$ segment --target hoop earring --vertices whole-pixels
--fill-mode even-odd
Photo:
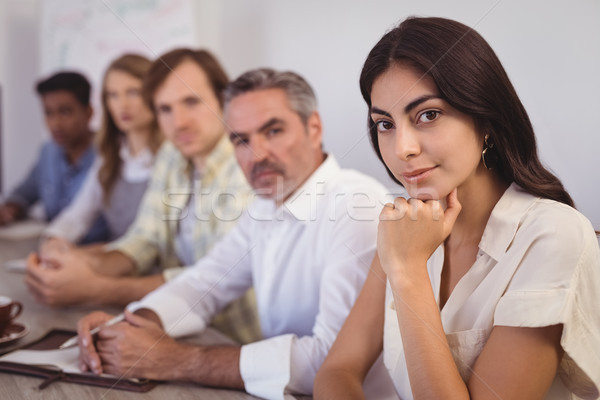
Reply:
[[[494,145],[489,139],[489,134],[486,134],[484,138],[484,147],[481,155],[482,161],[487,170],[491,170],[494,166],[497,161],[497,155],[494,149]]]

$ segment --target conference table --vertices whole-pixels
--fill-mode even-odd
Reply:
[[[28,333],[16,342],[0,346],[0,354],[4,354],[11,350],[35,341],[52,329],[76,330],[77,320],[92,311],[99,309],[117,315],[121,310],[116,308],[83,306],[64,308],[53,308],[37,303],[27,290],[24,280],[24,271],[8,270],[4,264],[10,260],[23,258],[38,246],[38,237],[15,240],[0,239],[0,296],[6,296],[23,303],[22,314],[16,318],[15,322],[23,325],[28,329]],[[210,388],[191,383],[165,382],[159,384],[147,393],[140,393],[62,382],[55,382],[42,390],[37,389],[43,379],[16,374],[0,373],[0,399],[119,399],[142,399],[146,400],[171,398],[180,399],[221,399],[225,400],[254,399],[257,398],[241,391]],[[210,328],[197,336],[184,339],[188,342],[204,344],[232,344],[231,340],[214,329]],[[311,397],[286,395],[286,399],[310,399]]]

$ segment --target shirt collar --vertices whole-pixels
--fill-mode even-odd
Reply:
[[[227,135],[223,135],[216,145],[212,152],[208,156],[206,159],[204,171],[201,171],[206,178],[213,179],[219,172],[230,160],[234,153],[233,146]]]
[[[516,184],[512,183],[502,196],[492,211],[481,240],[478,247],[497,261],[504,255],[510,246],[515,236],[521,221],[529,209],[539,198],[532,195],[526,192]]]
[[[227,136],[223,135],[209,155],[206,158],[204,167],[202,171],[196,171],[198,176],[205,182],[211,181],[218,176],[221,170],[229,161],[233,155],[233,146]],[[187,159],[178,151],[180,157],[185,160],[182,164],[181,176],[195,177],[194,166],[191,160]]]
[[[67,165],[70,168],[77,170],[87,169],[93,163],[95,155],[95,151],[94,146],[90,145],[82,155],[75,163],[71,164],[69,163],[67,155],[63,148],[58,147],[66,166]]]
[[[153,162],[154,156],[151,150],[147,147],[143,148],[136,156],[132,155],[127,141],[123,140],[120,145],[119,150],[119,155],[121,159],[125,164],[130,163],[136,163],[142,165],[148,165]]]
[[[305,182],[284,202],[280,208],[282,213],[288,213],[299,221],[308,222],[316,216],[315,213],[317,209],[318,203],[324,200],[325,188],[327,182],[339,175],[341,169],[333,155],[326,155],[326,159],[321,164]]]

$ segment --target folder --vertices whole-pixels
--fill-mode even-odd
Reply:
[[[158,382],[153,380],[124,378],[105,374],[99,375],[87,372],[80,372],[78,365],[78,347],[59,349],[59,345],[77,333],[73,331],[55,329],[50,331],[40,339],[4,355],[0,356],[0,372],[7,373],[14,373],[43,378],[39,388],[40,390],[57,381],[96,386],[138,392],[146,392],[154,388]]]

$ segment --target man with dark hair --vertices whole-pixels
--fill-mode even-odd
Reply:
[[[151,67],[144,80],[144,96],[155,112],[159,125],[167,140],[158,153],[152,177],[134,222],[122,238],[105,246],[105,252],[92,255],[76,250],[52,254],[42,254],[42,261],[53,263],[61,267],[52,269],[42,268],[38,259],[30,258],[26,283],[38,300],[49,305],[74,305],[88,302],[92,303],[124,305],[140,298],[174,277],[187,265],[191,265],[204,256],[213,245],[232,228],[245,208],[251,191],[235,159],[232,145],[226,136],[222,120],[223,99],[222,92],[229,81],[226,73],[212,54],[204,50],[176,49],[158,58]],[[249,291],[245,296],[230,305],[213,323],[218,329],[244,343],[260,337],[253,292]],[[147,275],[157,265],[162,273]]]
[[[29,208],[38,201],[42,203],[46,218],[49,222],[72,201],[82,184],[95,157],[95,152],[92,145],[93,133],[88,126],[93,112],[90,104],[90,84],[84,76],[75,72],[61,72],[37,83],[36,89],[41,98],[47,127],[53,139],[43,146],[38,160],[26,178],[7,198],[5,203],[0,206],[0,225],[5,225],[25,217]],[[103,220],[99,219],[81,243],[87,243],[105,240],[107,231]]]
[[[76,72],[60,72],[44,80],[39,81],[36,86],[37,93],[41,96],[43,96],[49,93],[64,90],[70,92],[78,101],[82,106],[87,107],[90,103],[91,86],[86,77]]]
[[[309,84],[298,73],[259,69],[246,73],[230,84],[225,92],[225,122],[237,160],[258,197],[248,208],[235,227],[203,258],[179,276],[128,307],[124,321],[110,327],[103,327],[95,341],[90,336],[91,329],[111,319],[110,315],[100,312],[90,314],[79,322],[80,359],[84,370],[162,380],[191,381],[205,385],[243,389],[260,398],[282,399],[286,393],[311,394],[314,377],[359,293],[375,253],[378,216],[387,192],[377,181],[356,171],[341,168],[333,156],[322,151],[322,126],[315,95]],[[241,346],[199,346],[178,342],[171,338],[200,332],[210,323],[212,316],[226,304],[240,295],[250,287],[255,288],[263,340]],[[369,386],[369,398],[384,399],[391,385]]]

